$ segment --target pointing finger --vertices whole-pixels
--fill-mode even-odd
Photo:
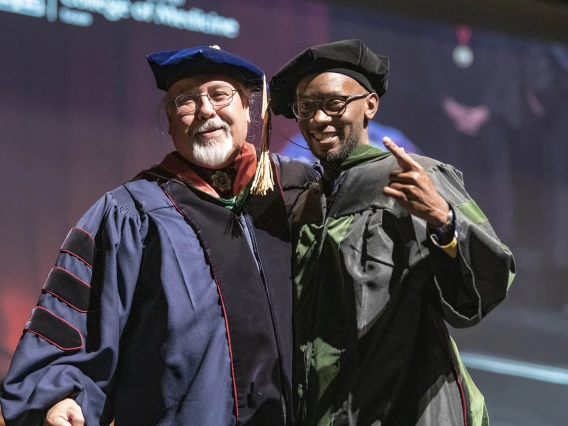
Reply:
[[[405,152],[404,148],[400,147],[393,142],[389,137],[384,137],[383,142],[385,146],[393,155],[396,158],[399,165],[404,171],[414,169],[419,165]]]

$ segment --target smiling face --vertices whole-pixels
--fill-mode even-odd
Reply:
[[[367,128],[367,121],[373,117],[378,109],[379,99],[375,92],[366,97],[349,102],[343,114],[330,116],[319,108],[311,119],[298,120],[298,125],[312,152],[317,158],[327,161],[339,161],[346,158],[355,146],[369,144]],[[356,80],[343,74],[329,72],[305,77],[298,83],[296,90],[296,100],[320,100],[332,96],[345,96],[362,94],[368,92]]]
[[[168,111],[169,133],[176,149],[185,159],[201,167],[216,169],[225,167],[234,161],[245,141],[250,117],[248,102],[244,97],[238,82],[227,76],[196,76],[183,79],[172,85],[168,91]],[[219,107],[214,107],[206,96],[201,96],[201,105],[193,114],[180,113],[173,102],[180,94],[189,92],[199,94],[213,93],[216,87],[228,87],[237,90],[230,104]]]

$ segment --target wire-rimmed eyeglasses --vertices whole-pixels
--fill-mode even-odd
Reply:
[[[298,119],[303,120],[312,119],[319,108],[320,109],[329,116],[334,116],[343,114],[345,111],[349,102],[366,97],[371,93],[362,94],[343,96],[336,95],[327,97],[321,100],[297,100],[291,104],[292,110],[294,114]]]
[[[229,105],[232,101],[235,93],[240,91],[227,86],[217,86],[208,89],[207,93],[200,94],[195,92],[186,92],[179,95],[173,101],[179,113],[185,115],[194,114],[201,106],[203,101],[201,97],[206,96],[213,107],[217,108]]]

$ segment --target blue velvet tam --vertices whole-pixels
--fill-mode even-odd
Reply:
[[[185,49],[159,52],[148,54],[147,58],[159,89],[166,91],[176,82],[184,78],[205,74],[214,75],[225,75],[233,78],[248,87],[262,89],[262,85],[264,73],[259,67],[239,56],[216,47],[198,46]]]

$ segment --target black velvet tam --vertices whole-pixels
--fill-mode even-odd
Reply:
[[[204,74],[216,74],[227,75],[248,86],[262,88],[264,72],[254,64],[235,54],[222,50],[217,47],[199,46],[185,49],[152,53],[146,56],[154,75],[158,89],[167,91],[172,84],[184,78]]]
[[[377,55],[367,48],[361,40],[344,40],[336,42],[317,46],[306,49],[290,61],[275,74],[270,83],[271,105],[274,115],[283,115],[288,118],[295,118],[290,105],[295,99],[295,92],[298,82],[306,76],[326,72],[334,72],[346,75],[354,79],[370,92],[376,92],[381,98],[387,89],[389,66],[389,61],[387,57]]]

